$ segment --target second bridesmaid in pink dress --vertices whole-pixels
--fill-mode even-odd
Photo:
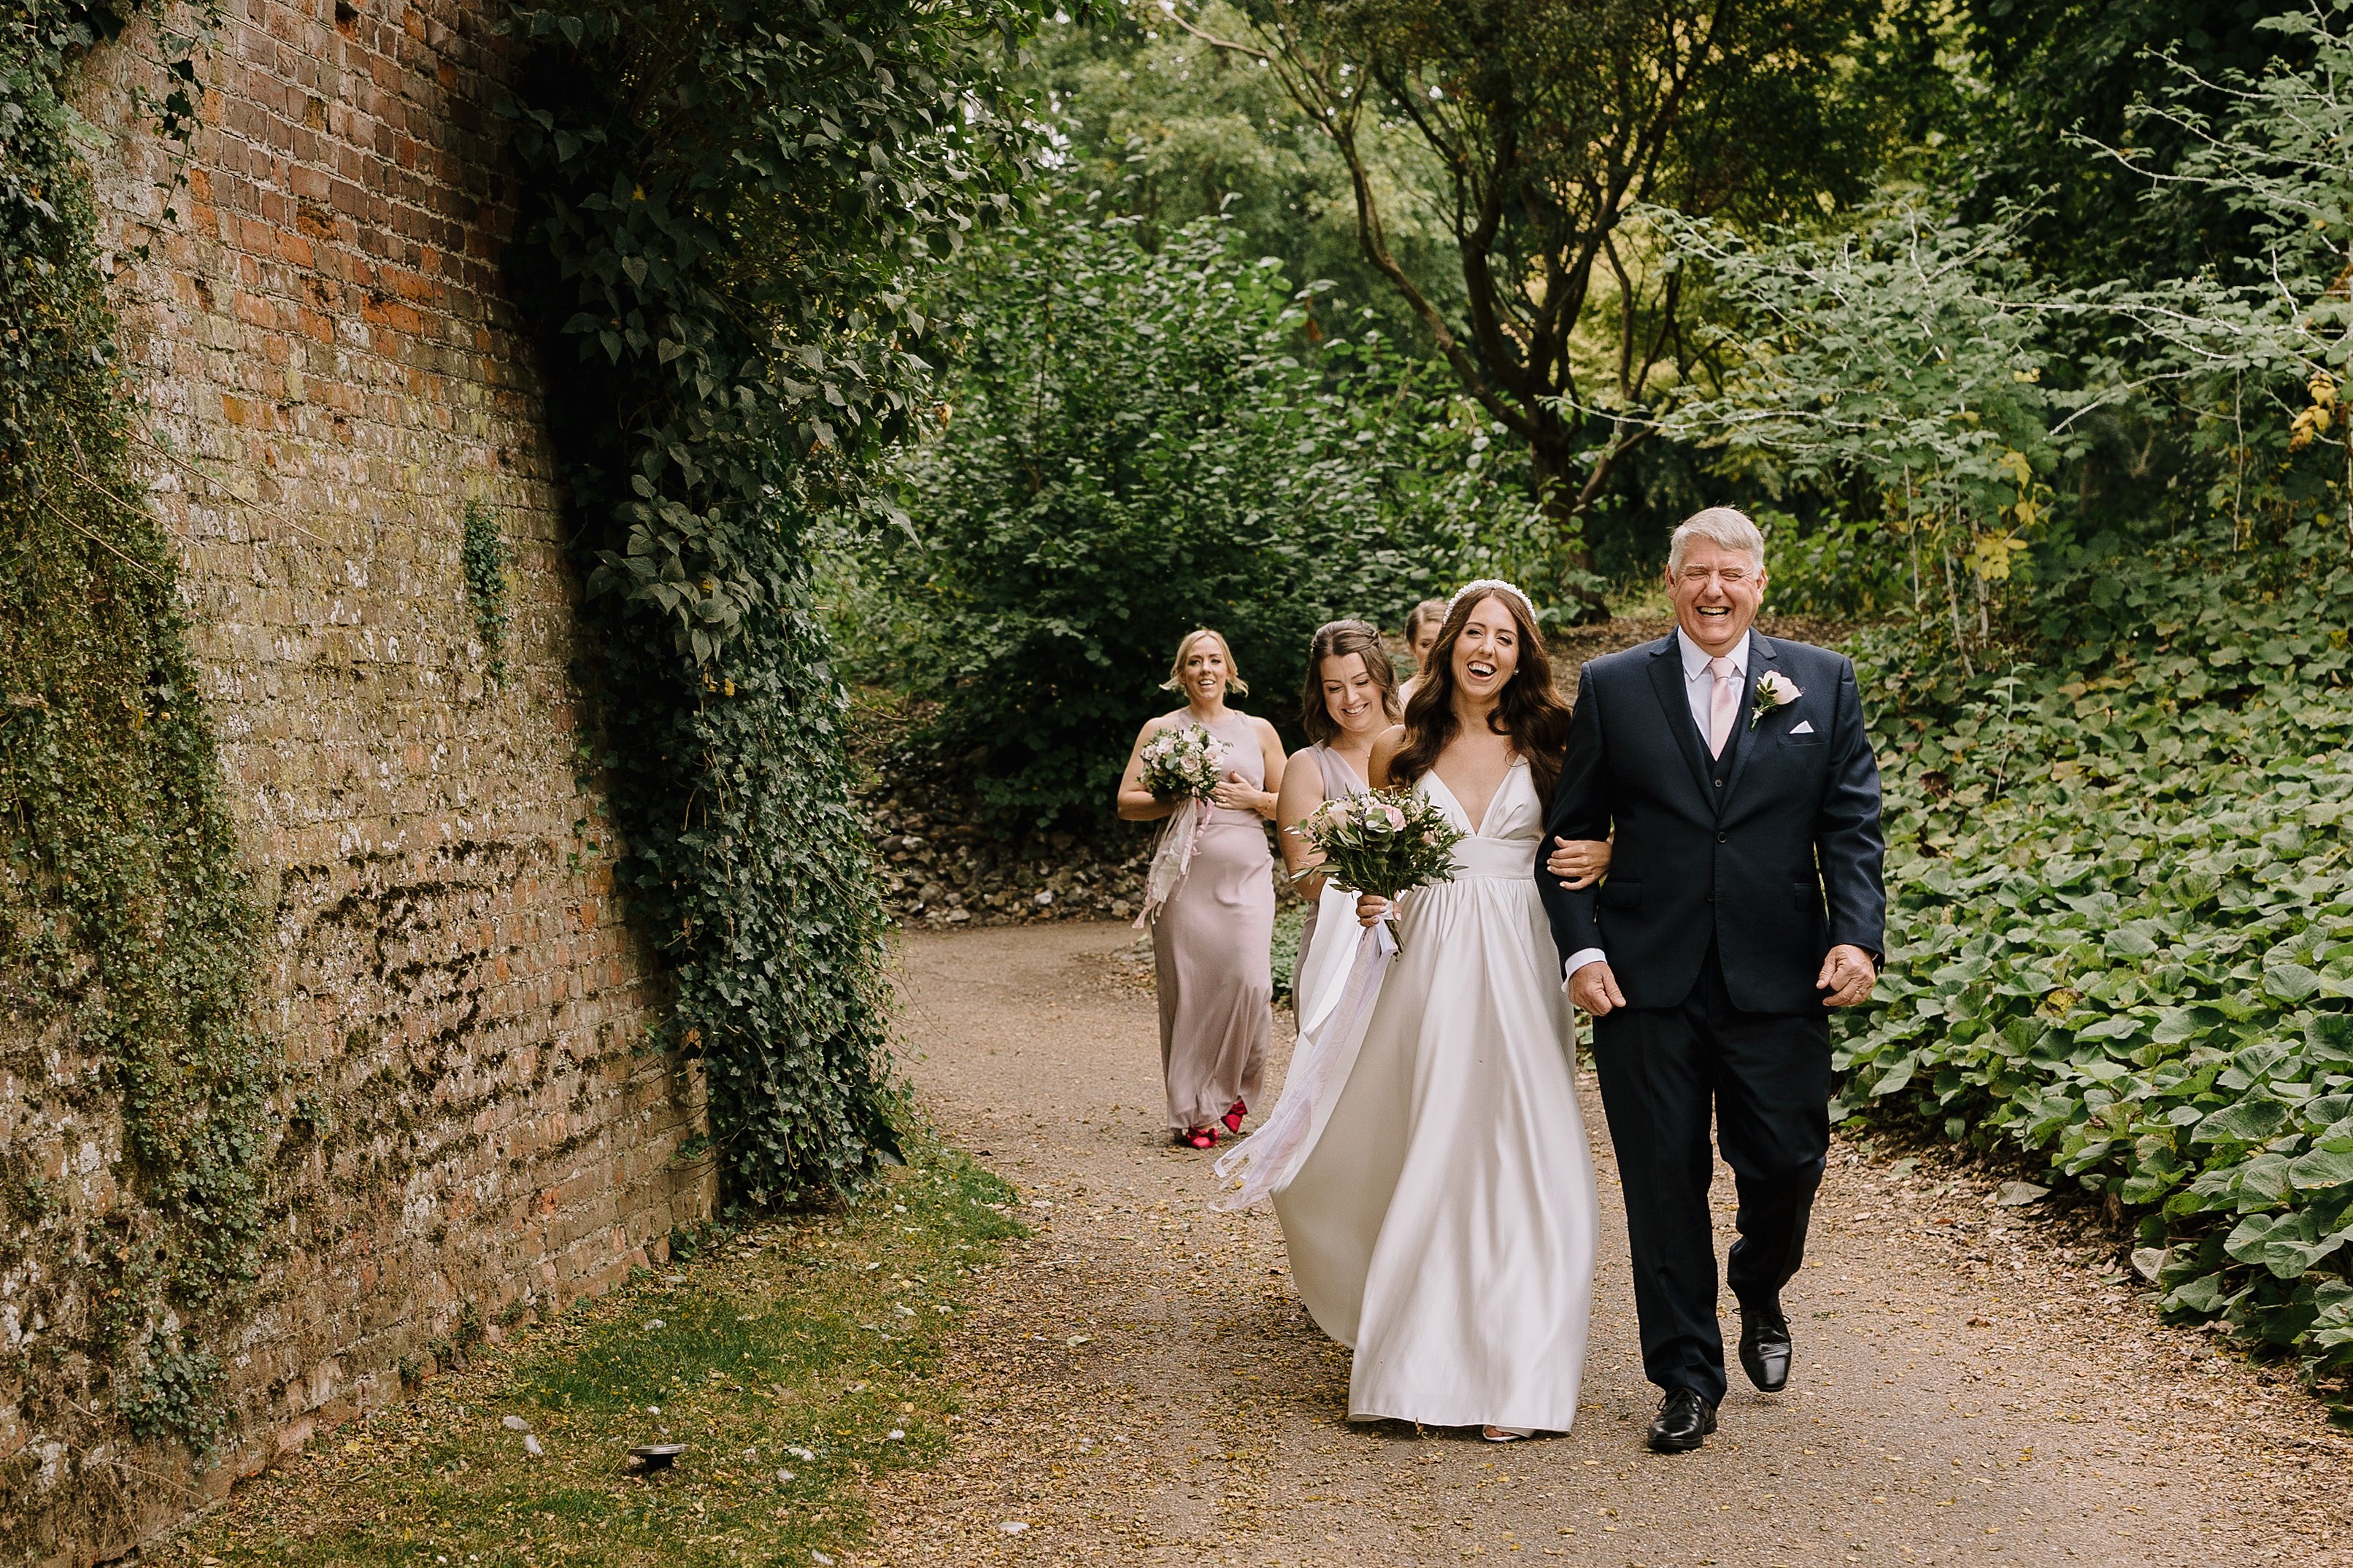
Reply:
[[[1302,725],[1314,744],[1293,754],[1285,769],[1275,817],[1285,868],[1295,876],[1320,860],[1294,830],[1322,802],[1365,791],[1374,738],[1398,721],[1401,708],[1395,669],[1377,630],[1365,621],[1345,619],[1327,623],[1313,635],[1301,707]],[[1294,1005],[1304,1005],[1297,982],[1309,973],[1323,879],[1310,876],[1297,885],[1308,906],[1294,970]]]

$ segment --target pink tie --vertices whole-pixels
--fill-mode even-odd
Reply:
[[[1710,658],[1708,668],[1715,682],[1711,698],[1709,712],[1709,742],[1711,757],[1720,757],[1733,727],[1739,697],[1738,673],[1729,658]]]

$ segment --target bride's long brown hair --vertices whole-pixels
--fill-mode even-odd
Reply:
[[[1442,748],[1455,737],[1460,721],[1454,708],[1455,680],[1451,657],[1471,614],[1479,604],[1492,598],[1504,604],[1520,637],[1515,669],[1487,719],[1491,731],[1511,737],[1515,750],[1528,762],[1540,801],[1549,803],[1563,763],[1570,718],[1568,708],[1556,694],[1547,650],[1530,613],[1515,594],[1492,590],[1466,596],[1450,609],[1403,717],[1406,740],[1388,765],[1393,784],[1407,785],[1432,769]]]

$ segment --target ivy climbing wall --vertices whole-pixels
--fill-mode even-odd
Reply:
[[[35,1390],[0,1388],[0,1512],[22,1527],[2,1553],[74,1563],[111,1557],[233,1479],[385,1400],[468,1345],[660,1259],[672,1227],[707,1215],[712,1196],[696,1083],[683,1064],[642,1047],[659,973],[610,894],[613,843],[576,685],[575,607],[532,363],[498,265],[516,199],[493,112],[504,56],[481,0],[225,0],[198,65],[202,126],[186,155],[146,129],[138,94],[164,88],[153,34],[136,26],[90,62],[79,107],[110,140],[94,154],[104,251],[152,502],[177,547],[192,643],[263,916],[263,1026],[284,1058],[260,1282],[223,1359],[232,1434],[207,1467],[175,1447],[122,1451],[62,1427]],[[0,1114],[9,1138],[35,1141],[60,1203],[103,1212],[122,1156],[110,1106],[9,1083]],[[174,1484],[137,1483],[163,1463]]]

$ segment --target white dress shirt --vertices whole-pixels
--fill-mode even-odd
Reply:
[[[1684,671],[1687,705],[1704,749],[1708,736],[1709,710],[1714,689],[1709,666],[1713,658],[1683,637],[1678,627],[1673,636]],[[1579,969],[1606,959],[1604,949],[1591,947],[1573,952],[1564,963],[1564,990]],[[1746,637],[1725,658],[1732,663],[1734,679],[1744,684],[1751,641]]]

